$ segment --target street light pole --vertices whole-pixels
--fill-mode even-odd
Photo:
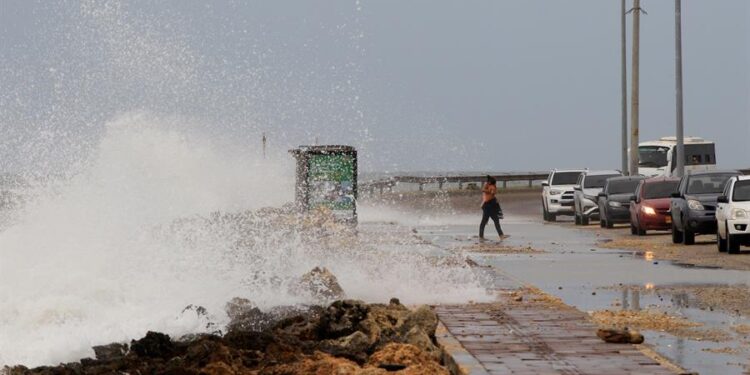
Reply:
[[[262,134],[262,151],[263,159],[266,159],[266,153],[267,139],[266,134],[264,131]]]
[[[676,154],[672,156],[677,159],[674,173],[678,176],[683,176],[684,172],[685,157],[684,148],[684,134],[683,111],[683,92],[682,57],[681,7],[681,0],[675,0],[675,67],[676,89],[676,137],[677,139]]]
[[[628,170],[628,140],[627,107],[627,70],[626,66],[627,62],[626,55],[626,9],[625,0],[621,0],[620,18],[621,24],[621,123],[621,171],[626,174]]]
[[[641,11],[640,4],[640,0],[633,0],[633,22],[632,75],[631,102],[631,128],[630,151],[630,163],[629,174],[633,176],[638,175],[639,159],[638,145],[639,141],[639,53],[640,15]]]

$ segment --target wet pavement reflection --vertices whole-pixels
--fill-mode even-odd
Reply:
[[[512,236],[502,241],[502,246],[517,247],[532,247],[544,252],[508,254],[470,253],[471,258],[481,264],[492,266],[496,271],[537,287],[584,311],[611,310],[653,310],[684,318],[701,324],[699,335],[677,335],[659,331],[643,331],[647,343],[659,353],[686,369],[704,374],[747,374],[749,335],[733,328],[750,324],[750,319],[734,311],[726,311],[699,303],[691,291],[704,286],[749,285],[750,273],[742,271],[680,266],[667,261],[656,261],[651,253],[603,249],[596,246],[599,239],[595,231],[577,230],[556,224],[544,224],[533,219],[505,220],[503,227]],[[475,226],[463,225],[420,226],[417,231],[421,237],[443,248],[455,251],[478,243]]]

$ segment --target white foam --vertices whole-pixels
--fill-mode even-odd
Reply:
[[[269,227],[255,234],[250,245],[236,245],[248,235],[231,220],[222,221],[213,211],[234,212],[284,204],[292,199],[293,165],[289,157],[283,161],[253,159],[254,152],[244,154],[212,144],[206,137],[178,130],[174,122],[143,113],[125,114],[107,124],[105,134],[91,156],[72,177],[36,193],[37,199],[26,206],[17,223],[0,234],[0,364],[23,364],[31,366],[76,360],[93,354],[91,346],[140,337],[149,329],[176,335],[207,330],[206,321],[194,314],[179,314],[187,304],[205,306],[219,327],[227,321],[222,306],[234,296],[247,297],[264,308],[309,301],[287,294],[288,283],[317,265],[326,266],[335,273],[349,297],[381,302],[395,296],[408,303],[458,302],[488,298],[478,278],[467,266],[440,264],[426,257],[431,248],[415,245],[398,252],[365,244],[342,249],[316,245],[296,232]]]

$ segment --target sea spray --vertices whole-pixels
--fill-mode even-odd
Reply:
[[[100,144],[76,172],[48,192],[37,192],[35,200],[27,203],[16,224],[0,233],[0,323],[0,363],[34,365],[57,363],[92,355],[91,345],[119,342],[143,335],[149,329],[176,335],[209,330],[203,317],[179,313],[188,305],[205,306],[215,327],[228,323],[222,306],[233,297],[248,298],[262,308],[314,302],[289,293],[289,284],[316,266],[328,267],[338,278],[349,297],[380,302],[396,295],[408,303],[453,302],[487,298],[478,276],[464,264],[442,264],[429,256],[430,246],[416,242],[402,253],[357,240],[337,245],[278,222],[259,208],[270,206],[280,207],[292,199],[292,160],[254,160],[247,154],[245,160],[212,144],[208,138],[178,131],[174,123],[145,113],[123,115],[109,123]]]
[[[0,129],[4,130],[0,145],[2,172],[21,173],[26,182],[13,193],[24,198],[16,209],[4,211],[0,233],[0,364],[41,365],[69,361],[92,355],[91,346],[141,337],[150,329],[176,335],[213,330],[228,322],[223,307],[233,297],[247,298],[263,309],[281,305],[314,302],[289,292],[289,285],[316,266],[326,267],[337,277],[348,296],[378,303],[399,296],[405,303],[458,302],[488,297],[479,277],[462,262],[443,262],[433,257],[434,247],[416,241],[405,248],[389,246],[388,241],[401,243],[401,232],[365,237],[365,222],[361,238],[345,245],[318,240],[306,232],[274,222],[265,207],[281,208],[293,198],[293,163],[285,149],[316,138],[361,146],[367,133],[356,83],[357,64],[347,60],[332,71],[328,63],[294,65],[276,50],[273,40],[262,40],[267,47],[256,47],[265,34],[257,31],[220,47],[234,52],[227,61],[205,53],[215,41],[186,33],[193,25],[171,10],[151,16],[134,2],[31,2],[32,13],[39,16],[26,44],[8,45],[0,72]],[[262,158],[260,135],[269,134],[268,158]],[[242,22],[227,25],[227,32],[238,33],[249,26]],[[183,310],[189,305],[205,307],[206,316]],[[222,34],[212,35],[225,44]]]

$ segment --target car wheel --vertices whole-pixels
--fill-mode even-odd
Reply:
[[[585,216],[581,216],[581,225],[588,226],[590,222],[589,217]]]
[[[693,245],[695,242],[695,233],[693,232],[688,229],[686,229],[683,234],[683,243],[686,245]]]
[[[551,222],[555,222],[556,220],[556,214],[548,214],[548,220]]]
[[[717,248],[719,252],[726,252],[727,250],[727,241],[721,238],[721,236],[718,230],[717,231],[716,236]]]
[[[676,224],[672,224],[672,242],[675,244],[682,243],[683,241],[683,235],[681,231],[674,225]]]
[[[638,228],[638,235],[641,236],[645,236],[647,235],[647,231],[644,229],[642,229]]]
[[[732,235],[730,235],[728,231],[727,233],[726,244],[727,252],[731,254],[736,254],[740,252],[740,244],[738,241],[734,240]]]

